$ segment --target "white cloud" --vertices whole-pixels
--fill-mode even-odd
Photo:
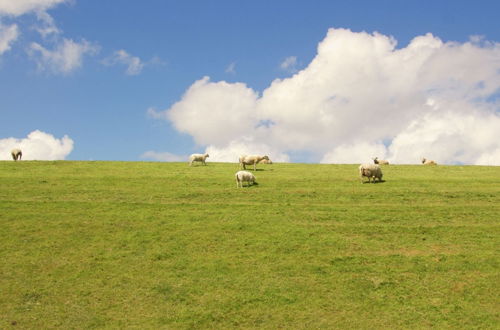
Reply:
[[[443,112],[429,113],[414,121],[393,139],[389,152],[392,158],[403,163],[412,163],[417,162],[423,157],[435,160],[439,163],[488,164],[500,165],[500,158],[496,151],[500,146],[498,141],[499,135],[500,117],[493,113],[482,113],[472,110],[468,113],[458,113],[451,110],[453,106],[449,105],[448,110]]]
[[[416,37],[406,47],[398,49],[394,38],[377,33],[356,33],[343,29],[330,29],[326,37],[318,46],[317,55],[306,68],[287,79],[276,79],[261,95],[242,83],[212,82],[206,77],[193,83],[179,101],[163,112],[156,111],[157,117],[164,113],[178,131],[191,135],[199,145],[207,146],[207,150],[234,150],[233,146],[245,142],[279,155],[307,151],[317,155],[318,161],[355,163],[375,156],[388,158],[392,163],[418,163],[421,157],[433,158],[442,163],[464,163],[468,164],[493,163],[500,166],[500,159],[496,158],[500,147],[500,44],[474,38],[470,43],[444,42],[431,34]]]
[[[99,47],[85,40],[83,40],[79,43],[72,40],[64,38],[63,41],[58,44],[54,50],[49,50],[37,43],[32,43],[29,51],[31,56],[37,63],[39,71],[48,71],[55,73],[68,74],[82,66],[83,58],[85,54],[94,55],[99,51]]]
[[[235,71],[236,65],[236,64],[237,63],[233,62],[231,63],[226,67],[225,72],[228,73],[232,74],[236,74],[236,69]]]
[[[125,65],[126,69],[125,73],[128,75],[139,75],[145,67],[150,66],[165,66],[167,63],[160,58],[156,56],[152,57],[149,61],[145,62],[138,57],[130,55],[128,52],[122,49],[114,52],[112,56],[108,57],[101,61],[101,63],[107,66],[120,65]]]
[[[63,3],[67,3],[71,1],[65,0],[0,0],[0,15],[17,16],[32,12],[36,12],[45,11],[57,5]]]
[[[224,82],[210,82],[208,76],[194,83],[179,101],[171,107],[167,114],[177,130],[192,135],[195,141],[200,144],[206,144],[223,145],[229,141],[239,138],[246,133],[253,134],[254,124],[258,118],[255,112],[256,102],[258,96],[252,89],[241,83],[232,84]]]
[[[50,50],[47,46],[33,41],[28,48],[28,53],[37,63],[39,70],[45,70],[54,73],[68,74],[81,66],[84,54],[95,54],[98,50],[97,46],[85,40],[78,42],[65,38],[61,39],[59,35],[63,33],[57,26],[52,16],[47,13],[48,10],[64,3],[73,3],[75,0],[0,0],[0,17],[5,16],[18,21],[21,27],[23,22],[16,17],[29,14],[36,15],[38,22],[33,28],[43,37],[45,43],[48,37],[54,37],[48,40],[54,45],[54,49]],[[0,54],[10,49],[10,45],[17,37],[19,33],[17,24],[13,24],[6,29],[0,23]]]
[[[152,107],[151,107],[147,109],[147,116],[154,119],[161,119],[168,120],[168,117],[165,111],[160,111]]]
[[[291,157],[263,143],[254,143],[253,141],[246,139],[239,139],[241,140],[232,141],[227,145],[220,147],[212,145],[208,146],[205,151],[210,155],[210,160],[216,162],[239,162],[239,155],[268,155],[273,162],[289,162]]]
[[[0,23],[0,55],[10,50],[11,49],[11,45],[17,38],[19,34],[18,30],[18,26],[16,24],[8,25],[10,26],[5,26]]]
[[[188,155],[178,155],[167,152],[148,151],[139,156],[143,159],[151,159],[157,161],[173,162],[177,162],[188,161]]]
[[[40,35],[44,38],[46,38],[50,35],[59,35],[61,32],[57,27],[52,17],[47,12],[43,11],[41,12],[37,12],[37,16],[39,20],[40,22],[41,20],[41,25],[34,28],[40,33]]]
[[[26,138],[21,139],[13,138],[14,137],[8,138],[0,139],[0,160],[12,160],[10,153],[13,148],[20,148],[23,153],[22,160],[63,160],[70,154],[73,149],[73,140],[66,135],[60,139],[55,138],[53,135],[37,130],[35,130],[29,134]]]
[[[137,75],[141,73],[143,68],[145,64],[141,60],[139,57],[133,56],[129,54],[129,53],[122,49],[117,51],[110,57],[101,62],[106,65],[114,65],[119,64],[127,66],[126,73],[128,75]]]
[[[378,157],[381,159],[385,159],[387,150],[385,146],[381,143],[371,142],[357,142],[359,143],[348,144],[344,144],[340,145],[331,151],[326,153],[322,158],[321,163],[371,163],[373,157]]]
[[[289,56],[291,57],[287,57],[280,65],[280,68],[286,71],[291,72],[293,73],[297,71],[297,57],[295,56]]]

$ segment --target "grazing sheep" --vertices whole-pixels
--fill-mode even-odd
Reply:
[[[20,149],[16,148],[11,150],[11,154],[14,161],[21,160],[22,156],[22,151]]]
[[[269,159],[261,159],[263,160],[259,161],[259,164],[273,164],[273,162]]]
[[[373,183],[375,183],[375,179],[379,179],[377,180],[381,183],[383,174],[381,169],[379,165],[377,164],[363,164],[359,166],[359,171],[362,184],[363,182],[363,177],[367,177],[368,178],[368,182],[370,183],[372,178],[373,178]]]
[[[247,186],[250,186],[250,182],[252,184],[256,184],[256,180],[255,176],[251,173],[247,171],[238,171],[235,175],[237,187],[243,187],[243,182],[247,182]]]
[[[256,164],[262,161],[263,160],[269,161],[269,157],[267,155],[263,156],[257,155],[240,155],[239,160],[240,168],[246,169],[246,165],[253,165],[254,167],[254,172],[256,169]]]
[[[422,158],[422,164],[425,165],[437,165],[437,163],[433,160],[429,160],[425,158]]]
[[[389,161],[385,160],[379,160],[378,157],[374,157],[376,158],[373,158],[374,164],[385,165],[389,165]]]
[[[193,166],[192,165],[194,161],[198,161],[202,162],[203,165],[206,165],[205,159],[209,157],[209,154],[207,153],[203,154],[193,154],[189,157],[190,163],[189,161],[189,166]]]

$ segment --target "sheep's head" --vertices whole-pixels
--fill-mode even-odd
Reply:
[[[205,157],[209,157],[209,154],[207,153],[204,154]]]
[[[373,157],[375,158],[372,158],[375,164],[376,164],[380,163],[378,161],[378,157]]]
[[[421,162],[422,160],[422,163],[425,163],[426,159],[427,158],[422,158]]]
[[[269,158],[266,154],[264,157],[263,155],[263,159],[269,160]]]

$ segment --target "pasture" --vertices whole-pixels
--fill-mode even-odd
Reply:
[[[259,165],[256,174],[258,185],[237,189],[234,177],[239,165],[207,162],[207,166],[190,166],[186,163],[34,161],[0,162],[0,328],[218,328],[361,328],[368,329],[407,328],[499,328],[500,167],[393,165],[383,167],[385,183],[361,184],[356,165],[285,164]]]

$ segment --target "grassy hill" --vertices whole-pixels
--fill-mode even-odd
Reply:
[[[238,164],[210,163],[206,166],[189,167],[185,163],[101,162],[0,162],[0,328],[230,328],[234,327],[251,328],[499,328],[500,167],[391,165],[383,168],[385,183],[360,184],[356,165],[277,164],[260,166],[256,174],[259,185],[237,190],[234,176]]]

